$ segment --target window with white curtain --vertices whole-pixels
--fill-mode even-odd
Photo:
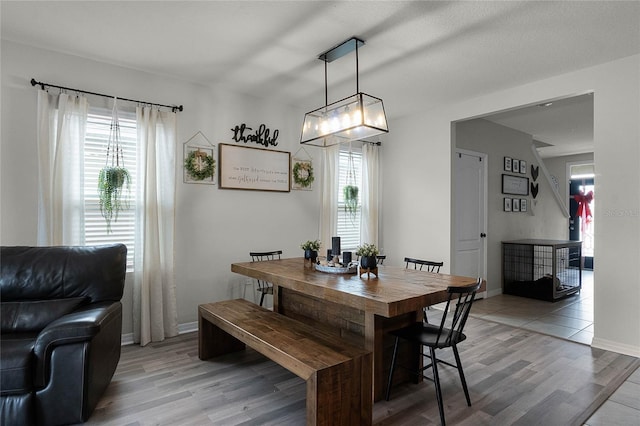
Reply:
[[[90,107],[88,112],[86,130],[84,152],[84,196],[85,210],[84,241],[85,245],[93,245],[115,243],[124,243],[127,247],[127,272],[133,271],[135,224],[135,208],[136,156],[137,134],[135,113],[118,111],[124,162],[131,176],[130,209],[118,213],[117,221],[111,221],[111,232],[107,234],[107,224],[100,211],[98,189],[98,176],[100,171],[106,164],[106,154],[113,111],[101,108]]]
[[[361,199],[361,194],[358,195],[358,207],[355,216],[353,216],[345,210],[344,188],[347,184],[349,165],[349,146],[345,145],[339,152],[339,177],[338,200],[337,230],[337,234],[341,239],[341,250],[354,251],[360,244]],[[355,183],[358,188],[362,189],[362,152],[360,147],[352,147],[352,156],[355,175]]]

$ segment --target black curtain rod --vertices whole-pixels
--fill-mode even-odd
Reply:
[[[43,91],[45,86],[50,87],[77,92],[93,95],[110,98],[114,98],[114,96],[72,88],[40,82],[39,82],[32,78],[31,83],[32,86],[40,85]],[[179,111],[183,112],[183,106],[167,105],[136,100],[118,97],[116,98],[120,100],[138,103],[161,107],[170,108],[174,112]]]

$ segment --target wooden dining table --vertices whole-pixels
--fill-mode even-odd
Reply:
[[[280,260],[233,263],[230,271],[272,283],[274,288],[273,308],[276,312],[296,319],[337,335],[363,347],[373,353],[373,400],[377,401],[383,398],[390,364],[393,340],[387,332],[422,320],[423,308],[446,301],[448,286],[470,286],[476,284],[477,278],[422,271],[391,266],[379,266],[377,276],[373,274],[337,274],[319,271],[303,258],[289,258]],[[419,347],[406,345],[398,350],[399,362],[416,366],[423,362]],[[398,370],[398,374],[394,374],[394,383],[409,380],[411,376]],[[484,281],[480,291],[485,289]]]

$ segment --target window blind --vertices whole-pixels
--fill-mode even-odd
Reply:
[[[361,199],[360,192],[358,195],[358,207],[355,217],[345,210],[344,188],[347,184],[349,165],[349,150],[341,150],[339,154],[339,175],[337,229],[337,233],[341,240],[341,250],[354,251],[360,243]],[[352,156],[355,175],[355,185],[361,189],[362,163],[362,152],[358,149],[352,149]]]
[[[111,122],[111,111],[106,109],[91,107],[88,113],[85,139],[84,156],[84,190],[85,216],[85,245],[94,245],[114,243],[124,243],[127,247],[127,271],[133,271],[135,224],[135,199],[137,130],[136,125],[135,114],[118,111],[124,163],[131,176],[131,191],[129,199],[129,209],[119,212],[117,219],[111,222],[111,233],[107,233],[107,227],[106,222],[100,211],[98,188],[98,176],[100,171],[106,164],[106,154]]]

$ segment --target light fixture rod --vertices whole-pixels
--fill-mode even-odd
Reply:
[[[358,93],[360,92],[359,87],[359,65],[358,48],[358,44],[356,41],[355,45],[356,61],[356,93]]]
[[[328,106],[328,88],[327,69],[327,61],[324,61],[325,77],[325,107]]]

